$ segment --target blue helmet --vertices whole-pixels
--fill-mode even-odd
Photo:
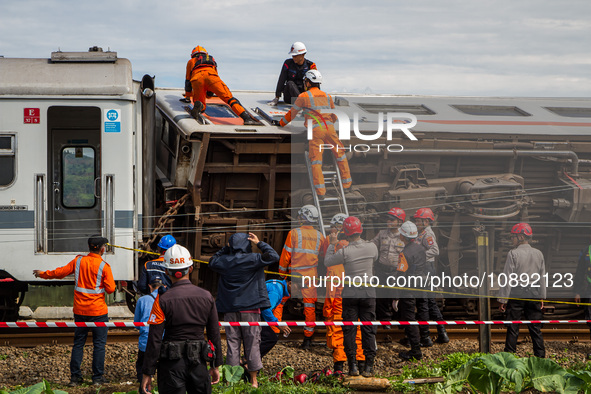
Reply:
[[[171,247],[176,244],[176,239],[171,235],[166,235],[161,238],[161,239],[158,244],[158,247],[162,249],[167,250]]]

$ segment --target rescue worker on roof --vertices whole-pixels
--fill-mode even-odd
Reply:
[[[395,275],[399,260],[399,255],[405,245],[400,238],[399,233],[399,228],[406,218],[406,214],[404,210],[398,207],[393,207],[386,213],[386,228],[379,231],[377,235],[371,240],[379,250],[379,258],[374,268],[375,274],[379,279],[381,284],[386,284],[387,277]],[[394,320],[392,307],[393,295],[393,289],[379,288],[375,290],[377,294],[376,305],[376,314],[378,319],[382,321],[390,321]],[[386,326],[387,329],[391,327]]]
[[[435,219],[433,212],[430,208],[419,208],[413,216],[419,235],[415,241],[426,249],[427,266],[432,276],[436,275],[436,258],[439,254],[439,250],[436,238],[431,226]],[[428,309],[429,320],[438,321],[444,321],[443,317],[432,292],[426,296]],[[438,336],[435,342],[442,344],[450,342],[444,325],[437,325]],[[431,342],[429,326],[420,326],[421,338],[428,338],[427,342]]]
[[[300,94],[291,109],[280,121],[280,126],[285,126],[294,119],[298,112],[303,110],[306,124],[313,121],[313,135],[309,143],[309,158],[311,162],[313,181],[316,192],[320,199],[324,198],[326,191],[322,169],[322,157],[323,153],[320,149],[321,144],[330,145],[340,171],[343,188],[347,190],[352,186],[351,174],[342,142],[340,141],[334,128],[334,123],[337,119],[336,115],[329,113],[320,113],[319,110],[327,110],[335,108],[332,97],[319,89],[323,77],[318,70],[310,70],[305,74],[304,81],[306,92]]]
[[[344,372],[344,363],[347,359],[344,348],[343,331],[340,326],[333,326],[329,325],[326,329],[327,347],[333,350],[333,372]],[[342,293],[344,285],[338,286],[327,285],[326,292],[326,296],[323,308],[323,314],[327,321],[342,321],[343,306]],[[335,247],[335,252],[345,247],[349,244],[342,231],[344,221],[348,216],[342,213],[338,213],[333,216],[330,223],[331,228],[330,233],[336,233],[338,242]],[[363,351],[361,339],[361,329],[357,326],[356,335],[356,342],[357,346],[356,359],[360,370],[365,370],[365,358]],[[345,272],[343,264],[339,264],[327,268],[326,278],[334,277],[342,278]],[[330,244],[330,236],[326,240],[324,249],[326,250]]]
[[[591,320],[591,248],[591,244],[588,244],[580,253],[574,281],[575,297],[575,302],[578,303],[582,302],[588,305],[583,305],[584,311],[584,320]],[[587,359],[591,359],[591,353],[587,353]],[[587,323],[587,324],[591,331],[591,323]]]
[[[509,250],[503,272],[508,278],[525,274],[531,278],[536,275],[540,278],[544,278],[545,272],[544,256],[541,251],[530,246],[533,233],[530,225],[526,223],[516,223],[511,230],[511,237],[514,249]],[[539,280],[539,287],[527,286],[510,286],[500,287],[498,295],[500,304],[499,308],[501,312],[507,312],[506,319],[512,321],[519,320],[524,316],[526,320],[543,320],[543,300],[546,296],[546,286],[544,280]],[[533,346],[534,357],[545,358],[545,347],[540,324],[528,324],[529,331]],[[504,351],[515,354],[519,332],[519,324],[509,324],[507,328],[506,341]],[[530,300],[535,299],[540,301]]]
[[[260,123],[250,115],[233,95],[225,83],[222,81],[217,72],[217,64],[212,56],[208,54],[206,49],[198,45],[192,50],[191,57],[186,66],[185,95],[190,97],[193,107],[190,114],[197,119],[206,107],[206,96],[210,92],[216,95],[231,107],[233,111],[244,120],[244,124],[248,125]]]
[[[312,226],[318,223],[319,217],[318,209],[312,205],[304,205],[298,212],[298,219],[300,227],[293,229],[288,233],[280,259],[279,264],[279,274],[290,274],[294,275],[293,280],[300,285],[303,281],[300,276],[312,278],[317,276],[317,269],[320,252],[324,241],[324,236]],[[304,306],[305,322],[314,322],[316,317],[315,308],[315,304],[317,300],[317,291],[316,287],[312,286],[301,289]],[[304,340],[301,346],[302,349],[309,349],[311,344],[311,339],[314,333],[314,327],[304,327]]]
[[[275,98],[267,104],[271,106],[276,106],[280,98],[282,93],[286,104],[293,104],[292,100],[299,96],[305,89],[304,87],[303,78],[307,71],[317,69],[315,63],[305,58],[307,51],[305,45],[301,42],[295,42],[291,47],[289,54],[292,58],[286,59],[282,66],[275,93]]]
[[[52,271],[33,270],[33,274],[38,278],[49,279],[61,279],[74,273],[74,305],[73,310],[75,322],[108,322],[108,309],[105,299],[105,293],[110,294],[114,292],[116,287],[110,265],[102,259],[108,239],[97,235],[88,239],[89,254],[85,256],[79,255],[67,264]],[[105,348],[108,331],[108,327],[98,327],[92,328],[76,327],[71,356],[70,369],[71,374],[69,386],[77,386],[83,382],[81,367],[83,352],[89,330],[92,330],[93,345],[92,378],[93,384],[98,385],[105,383],[104,372]]]
[[[184,393],[211,393],[211,384],[219,382],[219,367],[222,363],[221,340],[217,310],[213,296],[207,291],[191,283],[189,276],[193,269],[193,262],[187,249],[177,244],[167,250],[164,257],[164,265],[173,283],[170,289],[156,297],[148,322],[150,326],[147,345],[144,357],[142,387],[144,391],[151,392],[152,377],[158,369],[158,391],[163,394]],[[209,340],[205,340],[205,331]],[[210,369],[206,368],[210,363]]]
[[[400,254],[397,270],[397,275],[407,277],[419,276],[424,277],[428,274],[426,255],[425,249],[415,241],[418,235],[418,230],[414,223],[407,221],[402,224],[399,229],[400,239],[404,242],[405,246]],[[426,298],[422,292],[412,292],[409,290],[399,290],[400,299],[398,305],[400,312],[400,319],[404,321],[421,321],[428,320],[428,316],[421,314],[428,311],[420,311],[418,302]],[[399,355],[403,360],[408,360],[413,359],[420,360],[422,357],[420,333],[416,325],[409,325],[405,327],[405,332],[410,344],[410,351],[400,352]],[[426,299],[423,303],[426,307]],[[418,310],[415,314],[415,308]]]
[[[171,235],[165,235],[159,241],[158,245],[160,256],[156,259],[146,262],[142,268],[138,282],[138,289],[144,294],[150,294],[151,292],[149,285],[154,277],[159,277],[162,281],[163,288],[169,288],[172,284],[169,277],[166,274],[166,270],[162,264],[164,260],[164,255],[167,250],[176,243],[176,239]]]
[[[335,251],[338,241],[336,232],[329,235],[330,242],[324,263],[326,267],[344,264],[345,274],[353,282],[354,278],[373,277],[373,266],[378,257],[377,247],[371,242],[361,239],[363,228],[359,218],[351,216],[343,221],[343,231],[349,244],[345,247]],[[365,286],[358,287],[351,283],[344,283],[345,288],[342,293],[342,317],[344,321],[375,321],[376,317],[375,313],[376,299],[375,287]],[[375,336],[377,327],[364,325],[361,327],[363,352],[365,357],[365,366],[361,372],[364,377],[373,377],[373,367],[377,349]],[[353,376],[358,376],[360,371],[356,358],[357,347],[356,340],[356,326],[343,326],[345,352],[348,364],[348,375]]]

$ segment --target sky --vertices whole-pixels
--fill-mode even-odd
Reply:
[[[217,0],[99,0],[28,0],[20,1],[0,0],[0,55],[6,57],[49,58],[52,51],[85,51],[94,45],[117,52],[118,56],[131,60],[135,80],[146,74],[155,75],[158,87],[184,87],[185,66],[193,47],[203,45],[217,61],[220,76],[232,90],[255,90],[274,91],[281,66],[293,42],[302,40],[308,48],[307,57],[316,63],[324,78],[323,90],[336,93],[344,92],[382,94],[543,97],[591,97],[591,0],[550,0],[424,0],[420,1],[380,0],[351,1]]]

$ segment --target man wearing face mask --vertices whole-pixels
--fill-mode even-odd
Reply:
[[[305,58],[307,51],[305,45],[301,42],[295,42],[291,47],[289,54],[292,58],[286,59],[282,67],[277,85],[274,99],[268,104],[272,106],[276,106],[280,98],[282,93],[286,104],[292,104],[292,100],[305,90],[303,82],[303,78],[307,71],[316,69],[315,63]]]

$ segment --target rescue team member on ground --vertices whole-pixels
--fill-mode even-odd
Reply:
[[[332,326],[330,325],[326,327],[326,333],[327,347],[333,350],[333,372],[344,372],[344,363],[347,359],[344,347],[343,329],[339,326]],[[344,284],[338,287],[327,286],[325,300],[323,308],[323,315],[327,321],[342,321],[342,293]],[[343,213],[336,213],[330,221],[330,233],[336,233],[338,242],[335,247],[335,252],[347,246],[350,243],[346,240],[342,229],[344,221],[348,216]],[[357,326],[356,333],[356,343],[357,347],[356,356],[357,363],[360,370],[364,370],[365,366],[365,358],[363,351],[361,339],[361,329]],[[339,264],[327,268],[326,277],[333,277],[342,278],[345,272],[343,264]],[[330,236],[325,240],[325,252],[330,244]]]
[[[319,198],[324,198],[326,191],[322,166],[323,152],[319,150],[321,144],[330,144],[332,152],[336,160],[341,176],[341,180],[344,188],[349,189],[352,184],[351,174],[343,145],[338,137],[333,124],[337,119],[336,115],[329,113],[320,114],[319,110],[329,110],[335,108],[332,97],[319,89],[323,77],[318,70],[311,70],[305,73],[304,82],[305,92],[299,95],[290,111],[281,119],[280,126],[284,126],[291,122],[300,111],[304,110],[305,125],[313,121],[313,136],[309,143],[309,150],[308,154],[311,164],[314,187]]]
[[[588,304],[584,306],[584,320],[591,320],[591,301],[591,244],[588,244],[580,253],[575,278],[575,289],[579,292],[575,294],[575,302],[582,302]],[[587,359],[591,359],[591,353],[587,353]],[[591,331],[591,323],[587,323],[587,324]]]
[[[280,98],[282,93],[286,104],[293,104],[292,100],[305,90],[303,82],[303,78],[307,71],[317,68],[315,63],[305,58],[307,51],[305,45],[301,42],[295,42],[291,47],[289,54],[292,58],[286,59],[282,66],[275,93],[275,98],[267,104],[271,106],[276,106]]]
[[[319,217],[318,209],[312,205],[304,205],[298,212],[298,219],[300,227],[293,229],[289,232],[283,248],[279,264],[279,273],[313,277],[317,276],[317,271],[318,261],[321,249],[324,242],[324,236],[312,226],[318,223]],[[315,306],[317,299],[317,291],[316,287],[313,286],[301,289],[304,306],[305,322],[314,322],[316,319]],[[304,340],[301,346],[302,349],[309,349],[314,331],[314,327],[304,327]],[[295,278],[297,281],[301,278]]]
[[[415,224],[407,221],[400,226],[400,238],[404,242],[405,246],[401,252],[397,272],[397,276],[425,276],[427,273],[426,251],[422,246],[414,242],[418,235],[418,231]],[[399,294],[400,296],[398,307],[400,311],[400,319],[404,321],[424,321],[428,320],[428,311],[425,296],[421,293],[412,298],[415,295],[406,290],[401,290]],[[399,355],[403,360],[415,359],[420,360],[422,357],[419,329],[417,326],[405,326],[405,332],[410,344],[410,351],[406,352],[400,352]]]
[[[150,294],[151,290],[149,286],[154,277],[159,277],[162,281],[162,283],[165,288],[169,288],[172,283],[170,279],[166,274],[166,270],[162,265],[164,258],[164,254],[172,245],[176,244],[176,239],[171,235],[165,235],[159,241],[158,245],[160,256],[156,259],[146,262],[142,268],[138,282],[138,289],[144,294]]]
[[[108,322],[108,309],[105,299],[105,293],[112,294],[116,287],[110,265],[101,258],[106,249],[107,239],[98,235],[88,238],[88,244],[90,253],[86,256],[79,255],[65,266],[49,271],[34,270],[33,274],[38,278],[49,279],[61,279],[71,274],[75,274],[74,303],[73,311],[75,322]],[[93,328],[77,327],[75,331],[74,342],[71,355],[70,369],[71,375],[69,386],[76,386],[83,382],[81,367],[84,346],[90,329],[92,331],[93,342],[92,377],[93,384],[97,385],[107,382],[104,378],[104,370],[105,348],[108,331],[108,327],[97,327]]]
[[[232,94],[226,84],[222,81],[217,72],[217,64],[212,56],[208,54],[206,49],[201,46],[196,46],[191,53],[191,58],[186,65],[185,96],[189,97],[194,106],[191,112],[193,117],[198,118],[199,114],[205,110],[206,106],[206,99],[208,92],[213,93],[229,105],[234,112],[244,120],[244,124],[259,124],[244,108],[240,103]]]
[[[386,228],[379,231],[377,235],[371,240],[379,250],[379,258],[374,268],[375,274],[379,279],[381,283],[387,283],[388,277],[395,275],[399,260],[399,255],[405,245],[400,238],[399,233],[399,228],[406,218],[406,214],[404,210],[398,207],[392,207],[385,216]],[[378,319],[384,321],[390,321],[394,320],[392,302],[394,297],[392,289],[383,288],[376,289],[377,294],[376,305],[376,314]]]
[[[134,316],[134,322],[148,322],[153,305],[158,293],[158,289],[162,286],[163,282],[162,277],[156,275],[152,275],[149,284],[150,294],[140,297],[137,301]],[[140,383],[139,394],[146,394],[141,385],[143,377],[142,369],[149,331],[149,326],[143,326],[138,328],[140,333],[138,340],[138,356],[136,362],[136,373],[138,381]]]
[[[542,279],[545,274],[545,267],[543,254],[540,250],[533,248],[529,245],[533,234],[531,226],[526,223],[518,223],[511,228],[511,236],[514,249],[509,251],[507,257],[503,273],[509,278],[511,274],[527,274],[530,278],[535,272]],[[501,287],[498,294],[499,308],[501,312],[507,312],[506,319],[511,321],[520,320],[523,316],[527,320],[543,320],[543,300],[546,296],[546,283],[542,280],[539,287]],[[545,358],[545,347],[541,330],[541,324],[528,324],[529,333],[532,340],[534,356]],[[509,324],[507,328],[505,352],[515,353],[519,332],[519,324]],[[508,298],[537,299],[541,301],[528,301],[517,299],[506,299]]]
[[[439,254],[439,250],[436,238],[431,226],[435,220],[433,212],[430,208],[419,208],[413,216],[414,221],[417,227],[419,234],[415,241],[426,249],[427,267],[432,275],[436,275],[436,258]],[[444,321],[443,317],[432,292],[426,296],[428,310],[429,320],[436,321]],[[432,344],[430,333],[429,326],[420,326],[421,336],[421,346]],[[438,334],[436,342],[441,344],[450,342],[444,325],[437,325],[437,330]]]
[[[361,239],[363,228],[359,218],[351,216],[343,221],[343,230],[349,245],[335,252],[338,241],[336,232],[329,235],[330,245],[326,253],[324,264],[328,267],[343,264],[346,276],[353,277],[373,276],[373,266],[378,257],[377,247],[371,242]],[[375,287],[358,288],[345,284],[345,288],[342,293],[342,317],[344,321],[374,321],[376,317],[375,313],[376,299]],[[373,367],[377,349],[375,334],[376,334],[376,326],[361,326],[363,351],[365,356],[365,365],[362,374],[365,378],[373,376]],[[347,358],[349,375],[356,376],[360,373],[356,358],[357,347],[355,339],[357,328],[353,326],[343,326],[345,351]]]
[[[276,314],[277,307],[283,304],[290,296],[290,291],[291,283],[284,280],[272,279],[266,281],[266,287],[270,304],[269,308],[262,310],[261,316],[265,322],[276,322],[280,321],[279,316],[281,317],[282,313],[282,309]],[[286,326],[275,327],[267,326],[263,326],[261,329],[260,354],[262,359],[276,344],[278,340],[277,334],[281,331],[286,338],[291,332],[290,327]]]
[[[261,310],[271,306],[266,289],[264,267],[279,262],[279,254],[268,244],[259,240],[255,233],[236,233],[231,236],[227,245],[212,256],[209,262],[209,268],[219,274],[218,288],[216,304],[217,311],[224,314],[224,322],[259,322]],[[263,367],[260,354],[261,326],[256,325],[245,327],[225,327],[227,346],[226,365],[237,366],[241,364],[240,356],[243,343],[246,357],[245,364],[250,376],[250,381],[253,387],[258,387],[257,374]],[[256,244],[263,254],[252,252],[252,243]]]
[[[161,394],[211,393],[211,384],[219,381],[219,367],[222,363],[221,340],[217,311],[214,298],[209,292],[192,284],[188,278],[193,269],[193,264],[190,254],[186,248],[176,244],[166,251],[164,258],[164,265],[172,280],[172,287],[164,293],[157,296],[148,322],[150,327],[143,368],[142,389],[151,392],[152,376],[158,369],[158,389]],[[212,363],[208,374],[207,363]],[[205,341],[205,329],[209,341]]]

